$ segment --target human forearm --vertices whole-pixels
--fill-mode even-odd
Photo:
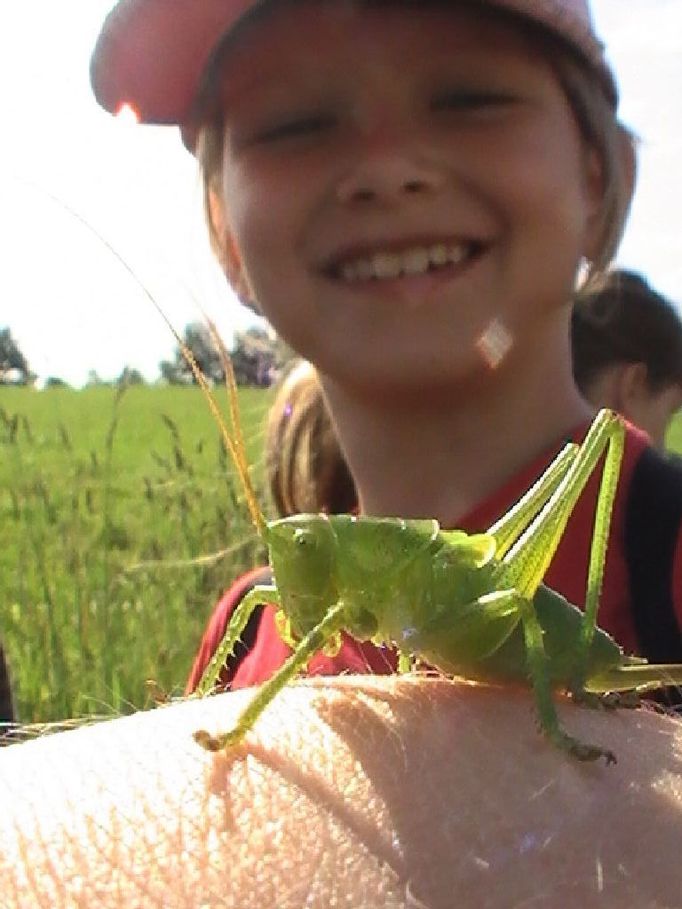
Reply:
[[[8,907],[234,907],[259,909],[310,906],[452,907],[455,893],[458,906],[511,906],[535,898],[539,905],[617,905],[621,908],[679,904],[682,880],[675,853],[682,833],[681,780],[676,753],[682,745],[680,729],[674,721],[645,713],[609,715],[566,707],[565,719],[572,732],[611,746],[620,758],[617,767],[580,764],[548,745],[535,728],[530,697],[526,691],[472,687],[439,680],[355,677],[313,680],[287,688],[260,719],[245,745],[229,754],[209,755],[190,736],[198,728],[225,729],[249,696],[248,691],[183,704],[14,747],[0,753],[0,891]]]

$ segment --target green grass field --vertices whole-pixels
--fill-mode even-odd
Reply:
[[[69,717],[123,713],[149,704],[145,680],[152,679],[171,696],[181,693],[208,614],[223,589],[245,568],[262,560],[265,554],[247,518],[245,504],[206,404],[197,388],[133,386],[121,394],[110,388],[32,390],[0,387],[0,635],[9,656],[19,716],[26,723],[55,721]],[[244,428],[256,480],[262,491],[261,460],[264,418],[272,393],[248,388],[241,392]],[[671,448],[682,453],[682,416],[676,417],[667,440]]]
[[[126,712],[149,702],[145,679],[153,679],[171,695],[182,691],[206,619],[220,593],[240,571],[263,557],[215,424],[197,388],[134,386],[121,393],[103,386],[81,390],[0,388],[0,635],[9,658],[18,712],[22,722],[43,722],[78,716]],[[258,481],[264,417],[271,393],[249,389],[241,391],[244,429],[250,444],[250,458]],[[231,550],[219,559],[209,557],[226,549]]]
[[[675,416],[675,417],[671,423],[666,436],[666,445],[669,450],[677,454],[682,455],[682,411]]]

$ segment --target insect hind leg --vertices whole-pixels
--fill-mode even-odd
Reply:
[[[578,667],[578,673],[572,683],[571,690],[574,694],[583,691],[587,672],[589,653],[596,629],[597,615],[601,594],[612,512],[624,450],[624,427],[620,419],[611,414],[611,420],[605,427],[606,456],[597,501],[593,534],[591,545],[585,603],[576,663]]]
[[[501,517],[487,530],[487,534],[493,536],[496,544],[495,554],[498,559],[504,556],[550,498],[565,475],[570,465],[575,459],[579,446],[574,443],[567,443],[539,478],[523,496]]]
[[[519,605],[526,648],[527,666],[536,701],[540,729],[556,746],[582,761],[593,761],[603,757],[607,765],[616,762],[615,753],[600,746],[583,742],[565,732],[561,727],[553,698],[547,670],[547,659],[542,638],[543,632],[536,615],[532,601],[519,596]]]
[[[537,516],[519,538],[503,559],[499,569],[501,586],[514,587],[529,600],[534,595],[552,560],[571,514],[583,490],[606,448],[607,454],[597,504],[597,515],[590,558],[586,604],[586,622],[595,624],[611,513],[624,445],[624,428],[621,420],[611,411],[601,410],[591,425],[585,438],[559,484]]]

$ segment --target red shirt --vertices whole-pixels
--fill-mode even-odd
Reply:
[[[624,540],[625,509],[634,467],[649,442],[647,436],[633,426],[627,425],[624,456],[612,516],[598,620],[599,626],[613,636],[626,652],[637,652],[637,642],[629,593],[628,571],[625,557]],[[584,602],[591,542],[601,471],[597,469],[590,478],[573,512],[543,583],[562,594],[572,603],[579,605]],[[266,606],[261,617],[254,645],[240,662],[232,680],[223,674],[220,682],[238,688],[262,683],[274,674],[292,651],[281,641],[275,626],[275,607]],[[346,672],[388,674],[396,670],[396,655],[390,648],[380,648],[368,642],[358,642],[344,634],[340,652],[333,658],[319,653],[311,659],[307,671],[308,675],[334,675]],[[460,528],[470,533],[484,531],[514,504],[544,470],[558,451],[558,446],[537,459],[466,516],[460,523]],[[205,668],[223,636],[233,610],[261,568],[242,576],[225,594],[216,606],[209,622],[187,684],[186,693],[191,693],[199,682]],[[682,619],[682,535],[678,540],[674,568],[674,603],[676,615]],[[587,428],[583,425],[574,434],[574,439],[580,442]]]

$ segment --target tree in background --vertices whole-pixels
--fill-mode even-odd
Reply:
[[[191,352],[198,365],[206,377],[213,382],[218,383],[223,381],[224,375],[219,352],[214,342],[209,329],[204,323],[197,322],[186,325],[182,341]],[[195,381],[191,369],[179,347],[177,346],[173,361],[162,361],[159,365],[162,378],[170,384],[190,384]]]
[[[101,377],[95,368],[88,371],[85,387],[97,387],[110,385],[111,383]]]
[[[142,373],[138,369],[126,365],[119,376],[114,383],[118,386],[145,385],[145,379]]]
[[[36,377],[31,371],[28,363],[11,334],[11,330],[7,327],[0,329],[0,384],[28,385],[33,383]]]
[[[241,385],[266,386],[270,384],[280,365],[279,358],[281,344],[262,328],[252,327],[243,332],[236,333],[233,348],[230,353],[237,382]],[[191,323],[185,329],[183,340],[206,377],[215,384],[222,384],[225,378],[220,353],[208,327],[202,323]],[[159,365],[162,378],[170,384],[189,384],[194,382],[194,377],[179,346],[172,361],[162,361]]]
[[[243,332],[235,333],[234,345],[231,355],[236,380],[239,385],[248,385],[266,387],[272,384],[277,372],[279,365],[277,358],[277,342],[263,328],[252,327]]]

